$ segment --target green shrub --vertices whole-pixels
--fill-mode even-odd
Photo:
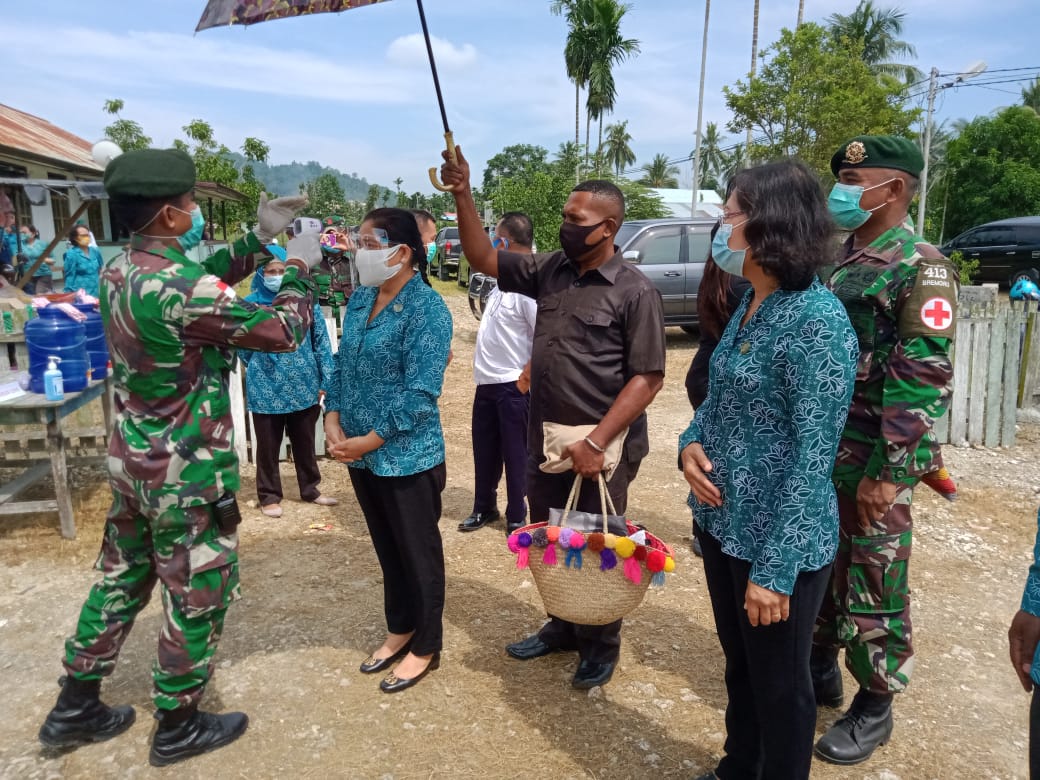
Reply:
[[[979,259],[966,259],[961,251],[958,250],[951,253],[949,258],[957,270],[961,286],[966,286],[971,285],[973,279],[979,268]]]

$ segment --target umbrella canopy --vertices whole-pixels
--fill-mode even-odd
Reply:
[[[196,32],[206,29],[226,25],[247,25],[274,20],[321,13],[339,12],[376,4],[387,0],[209,0],[197,25]],[[455,147],[452,133],[449,127],[422,1],[416,0],[443,125],[445,143],[451,159],[455,161]],[[435,167],[430,167],[429,176],[432,185],[443,192],[451,190],[438,181]]]
[[[196,32],[209,28],[224,25],[248,25],[261,22],[319,13],[339,12],[387,1],[385,0],[209,0],[196,28]]]

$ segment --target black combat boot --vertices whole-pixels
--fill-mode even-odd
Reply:
[[[838,708],[843,705],[843,683],[841,670],[838,664],[838,649],[834,648],[813,645],[810,658],[810,667],[816,704],[823,707]]]
[[[248,726],[248,717],[245,713],[235,712],[218,715],[199,711],[193,707],[157,712],[155,716],[159,723],[153,738],[149,759],[151,766],[164,766],[223,747],[240,737]]]
[[[130,706],[109,707],[100,701],[99,695],[101,680],[79,680],[68,676],[58,681],[63,686],[55,706],[50,712],[40,730],[38,737],[42,744],[50,748],[71,748],[86,744],[108,740],[127,730],[135,722],[135,710]]]
[[[877,694],[861,689],[855,696],[849,709],[817,742],[815,752],[817,756],[831,763],[843,765],[857,764],[868,759],[875,749],[889,740],[893,729],[892,705],[893,693]]]

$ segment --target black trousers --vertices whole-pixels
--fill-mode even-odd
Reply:
[[[1034,685],[1031,702],[1029,718],[1029,767],[1031,780],[1040,780],[1040,689]]]
[[[283,435],[287,435],[290,441],[301,499],[305,501],[312,501],[320,496],[319,485],[321,478],[315,454],[315,431],[320,409],[318,405],[287,414],[265,414],[253,413],[254,455],[258,498],[261,506],[278,503],[283,498],[278,459]]]
[[[356,497],[364,515],[383,574],[385,618],[389,632],[399,634],[414,632],[411,649],[415,655],[427,655],[441,651],[443,630],[442,621],[445,593],[445,573],[442,542],[438,524],[442,509],[441,494],[446,484],[446,467],[443,463],[433,468],[413,475],[398,477],[379,476],[366,469],[348,468]]]
[[[515,382],[477,385],[472,412],[472,442],[475,476],[473,513],[491,512],[497,510],[497,487],[505,470],[507,503],[505,515],[508,523],[524,524],[527,513],[526,503],[527,435],[530,395],[520,392]]]
[[[804,780],[809,777],[817,715],[809,664],[814,623],[829,582],[831,566],[798,575],[791,597],[789,620],[767,626],[751,627],[743,606],[751,563],[725,554],[716,538],[696,527],[703,552],[703,563],[719,638],[726,660],[725,678],[727,693],[725,754],[715,771],[720,780]]]
[[[565,650],[577,650],[581,659],[596,663],[615,663],[620,653],[622,619],[603,626],[580,625],[548,615],[550,619],[539,632],[539,636],[547,645]],[[548,521],[550,508],[563,508],[568,498],[575,476],[573,472],[561,474],[548,474],[541,472],[535,459],[529,459],[527,481],[532,522]],[[607,484],[607,489],[618,514],[624,514],[627,508],[628,487],[637,475],[641,463],[622,461]],[[577,510],[601,513],[601,504],[597,482],[585,479],[579,492]]]

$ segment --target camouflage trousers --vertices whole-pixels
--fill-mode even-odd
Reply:
[[[239,597],[237,534],[222,536],[211,515],[209,506],[152,510],[140,506],[134,498],[116,492],[107,518],[103,542],[96,566],[104,576],[91,590],[81,610],[75,633],[66,640],[64,665],[69,675],[80,680],[99,679],[112,673],[121,647],[140,612],[148,603],[157,580],[161,585],[163,612],[157,654],[153,664],[153,698],[158,709],[175,709],[197,704],[212,673],[212,661],[222,630],[226,611],[231,601]]]
[[[861,688],[876,693],[900,692],[907,686],[914,665],[908,577],[912,538],[911,489],[901,490],[895,503],[885,516],[864,530],[858,520],[855,500],[839,489],[839,545],[833,568],[830,592],[824,599],[815,629],[814,644],[834,648],[844,647],[846,666]]]

